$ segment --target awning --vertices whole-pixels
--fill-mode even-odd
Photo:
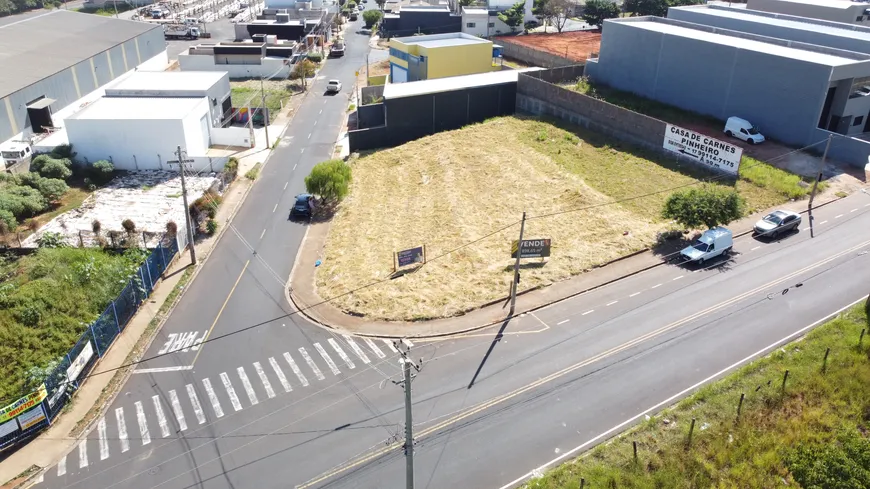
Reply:
[[[43,109],[48,108],[51,104],[55,102],[55,100],[50,98],[42,98],[26,106],[29,109]]]

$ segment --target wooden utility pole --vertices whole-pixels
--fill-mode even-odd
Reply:
[[[178,164],[181,176],[182,192],[184,211],[189,243],[191,262],[192,265],[196,265],[196,260],[192,220],[188,204],[186,183],[185,176],[185,164],[194,162],[194,160],[185,158],[186,155],[181,146],[177,146],[177,150],[176,154],[178,159],[167,161],[168,164]]]
[[[519,238],[517,245],[516,257],[514,269],[514,274],[510,291],[511,300],[510,305],[509,316],[513,316],[515,311],[515,307],[518,285],[520,278],[519,270],[522,251],[522,243],[524,230],[524,226],[526,218],[526,213],[523,212],[520,229]]]

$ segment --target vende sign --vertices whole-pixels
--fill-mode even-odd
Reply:
[[[667,124],[663,145],[664,149],[675,152],[696,160],[700,163],[713,169],[737,176],[743,150],[738,146],[712,138],[708,136],[673,125]]]

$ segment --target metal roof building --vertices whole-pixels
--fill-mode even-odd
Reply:
[[[748,0],[746,8],[753,10],[784,14],[829,21],[862,25],[870,23],[870,6],[866,3],[858,1],[838,0]]]
[[[867,132],[870,103],[870,55],[783,39],[658,17],[636,17],[606,20],[599,57],[586,63],[586,72],[594,81],[724,121],[731,116],[742,117],[757,125],[764,134],[780,141],[800,147],[826,139],[820,130],[828,130],[846,135]]]
[[[52,114],[64,108],[111,81],[136,68],[162,70],[167,65],[166,46],[161,26],[63,10],[57,10],[0,25],[0,86],[0,141],[16,138],[26,138],[32,133],[43,132],[53,127]]]

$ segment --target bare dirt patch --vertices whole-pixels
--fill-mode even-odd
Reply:
[[[570,59],[579,62],[585,62],[591,54],[599,51],[601,40],[601,32],[574,31],[562,33],[535,34],[516,36],[501,36],[496,38],[498,42],[509,42]]]

